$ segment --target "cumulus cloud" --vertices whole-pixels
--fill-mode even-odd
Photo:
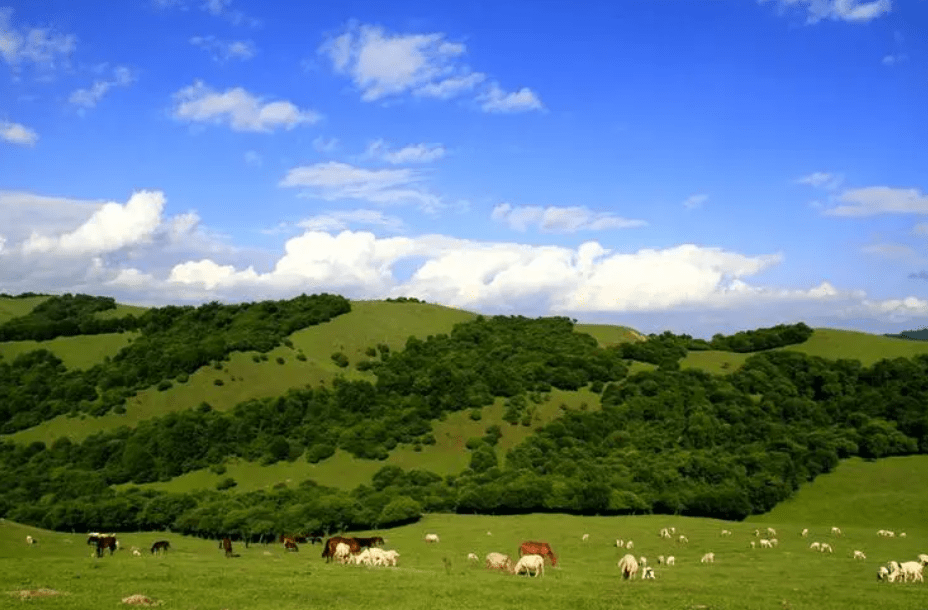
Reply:
[[[7,121],[0,121],[0,140],[22,146],[31,147],[35,145],[39,137],[35,131],[21,124]]]
[[[708,196],[703,194],[697,194],[689,197],[683,201],[683,206],[688,209],[692,209],[696,208],[701,207],[703,203],[708,200]]]
[[[361,92],[362,101],[374,101],[407,93],[414,96],[448,99],[470,92],[487,80],[486,75],[473,70],[459,59],[466,51],[465,44],[446,41],[443,33],[423,34],[387,34],[383,27],[351,23],[342,34],[327,39],[319,48],[319,53],[328,58],[336,72],[348,75]],[[516,92],[506,93],[494,82],[477,99],[483,102],[481,108],[488,112],[514,112],[543,108],[536,94],[526,87]]]
[[[865,23],[890,12],[892,8],[892,0],[874,0],[867,2],[860,0],[773,0],[777,3],[781,11],[789,7],[795,6],[800,7],[805,5],[807,12],[807,24],[814,24],[824,19],[829,19],[848,22]],[[771,0],[758,0],[763,3]]]
[[[111,252],[133,244],[148,240],[153,232],[161,224],[161,214],[165,200],[161,192],[141,191],[132,195],[126,204],[122,205],[114,202],[106,203],[83,224],[74,231],[57,236],[45,236],[34,232],[23,245],[23,252],[27,254],[36,253],[58,252],[64,254],[95,254]]]
[[[365,154],[366,157],[380,159],[393,164],[414,163],[412,162],[425,163],[440,159],[445,156],[446,150],[441,144],[410,144],[398,150],[390,150],[388,145],[381,138],[369,144]]]
[[[195,36],[190,39],[191,44],[200,48],[209,53],[215,61],[222,63],[232,59],[237,59],[244,60],[251,59],[256,53],[256,48],[254,43],[249,40],[220,40],[211,35],[209,36]]]
[[[134,82],[135,77],[130,69],[125,67],[120,66],[113,70],[112,78],[107,80],[95,80],[91,87],[76,90],[69,96],[69,102],[84,109],[93,108],[106,94],[112,87],[124,87]]]
[[[264,102],[241,87],[227,90],[223,93],[213,91],[201,81],[196,81],[193,85],[185,88],[174,94],[176,104],[173,110],[174,118],[181,121],[198,122],[226,123],[235,131],[263,132],[268,133],[282,127],[289,130],[301,124],[312,124],[321,120],[321,115],[313,111],[301,110],[289,101]]]
[[[836,174],[825,172],[815,172],[796,180],[796,183],[803,184],[818,188],[831,191],[837,189],[843,181],[843,176]]]
[[[905,213],[928,214],[928,195],[922,194],[916,189],[905,189],[880,186],[846,190],[836,199],[846,205],[840,205],[825,210],[823,214],[835,216],[858,217],[889,213]]]
[[[600,230],[630,228],[646,226],[647,222],[640,220],[631,220],[604,212],[595,212],[583,206],[573,206],[559,207],[523,206],[515,207],[508,203],[503,203],[494,207],[491,216],[493,220],[504,223],[514,230],[525,231],[531,225],[546,233],[571,233],[582,230]]]
[[[47,68],[55,68],[57,60],[67,65],[68,56],[76,49],[77,36],[57,33],[49,29],[30,27],[17,27],[12,23],[13,9],[8,7],[0,7],[0,56],[15,69],[25,63],[32,63]]]
[[[370,170],[339,162],[333,161],[306,166],[299,166],[291,169],[279,183],[280,187],[303,187],[308,189],[307,195],[327,200],[346,199],[359,199],[384,204],[412,203],[427,211],[433,211],[443,205],[440,198],[425,191],[415,184],[424,179],[420,173],[407,168]]]

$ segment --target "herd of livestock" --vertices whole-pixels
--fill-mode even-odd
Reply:
[[[400,554],[395,550],[381,549],[385,542],[382,537],[350,537],[334,536],[324,541],[320,536],[281,535],[278,539],[287,551],[299,551],[298,543],[323,543],[322,559],[342,564],[397,567]],[[485,556],[485,568],[514,574],[543,575],[545,560],[549,561],[553,567],[557,567],[557,558],[549,543],[540,541],[526,541],[519,546],[519,560],[514,565],[511,556],[493,551]],[[877,579],[892,582],[923,582],[923,569],[928,563],[928,554],[919,554],[916,560],[901,562],[893,560],[878,569]],[[640,571],[642,579],[655,579],[655,572],[644,556],[636,557],[628,552],[617,563],[623,579],[633,579]],[[112,554],[121,548],[115,534],[89,533],[87,544],[93,546],[92,556],[102,557],[107,549]],[[768,527],[765,532],[755,528],[754,535],[758,540],[760,548],[773,548],[779,545],[776,530]],[[677,535],[674,527],[660,529],[659,538],[674,539],[679,544],[687,544],[689,539],[683,534]],[[150,554],[165,553],[171,548],[168,540],[158,540],[150,547]],[[831,543],[815,541],[809,545],[810,550],[826,553],[834,553]],[[239,557],[234,553],[230,537],[219,540],[219,546],[227,557]],[[659,555],[656,564],[668,567],[676,565],[676,557]],[[614,547],[629,550],[634,549],[634,541],[617,539]],[[716,554],[707,551],[700,559],[701,563],[714,563]],[[429,544],[440,543],[438,534],[428,533],[423,540]],[[881,529],[876,534],[882,537],[897,537],[894,532]],[[861,550],[853,550],[853,559],[865,560],[866,556]],[[479,556],[470,552],[467,557],[469,562],[479,562]],[[842,536],[840,528],[831,527],[831,536]],[[30,535],[25,537],[27,544],[34,545],[38,541]],[[732,536],[732,531],[723,528],[719,536]],[[133,556],[141,556],[140,548],[132,547]],[[809,529],[803,529],[799,536],[806,538],[809,534]],[[752,540],[749,547],[755,549],[759,545]],[[589,541],[589,534],[584,534],[581,541]],[[903,531],[898,537],[907,537]]]

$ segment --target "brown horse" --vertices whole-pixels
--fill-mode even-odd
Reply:
[[[94,533],[89,535],[87,542],[88,545],[95,544],[97,557],[102,557],[105,549],[109,549],[111,556],[118,547],[118,542],[115,536],[110,534],[98,534]]]
[[[519,551],[519,556],[531,554],[536,554],[550,559],[552,566],[557,566],[557,559],[548,542],[525,541],[521,545]]]
[[[358,552],[362,549],[357,539],[334,536],[325,541],[325,547],[321,556],[325,558],[327,563],[331,561],[334,556],[336,548],[339,543],[344,543],[348,545],[351,553],[353,554]]]
[[[298,552],[299,549],[294,538],[286,537],[283,541],[285,549],[288,551]]]
[[[368,537],[366,538],[358,537],[354,538],[356,539],[361,548],[370,548],[376,546],[382,546],[384,543],[383,537],[376,536],[374,537]]]
[[[233,553],[232,548],[232,542],[230,538],[226,537],[220,541],[220,548],[224,550],[226,558],[232,557]]]
[[[151,548],[151,554],[154,554],[156,552],[167,552],[170,547],[170,542],[165,540],[161,540],[154,543]]]

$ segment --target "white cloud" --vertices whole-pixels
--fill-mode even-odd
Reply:
[[[526,206],[514,207],[508,203],[503,203],[494,207],[490,217],[496,221],[505,223],[511,228],[518,231],[525,231],[532,224],[544,233],[571,233],[581,230],[602,230],[641,227],[648,225],[645,221],[627,219],[604,212],[594,212],[587,208],[579,206],[557,207]]]
[[[543,109],[542,105],[535,94],[529,88],[523,88],[517,92],[506,93],[494,82],[488,91],[480,95],[477,99],[483,102],[481,108],[487,112],[509,113]]]
[[[77,38],[73,35],[66,35],[53,32],[49,29],[37,28],[15,27],[12,22],[13,9],[8,7],[0,7],[0,56],[9,64],[15,68],[22,63],[29,62],[48,68],[55,68],[57,59],[66,63],[69,55],[73,52],[76,47]]]
[[[697,194],[689,197],[683,201],[683,206],[688,209],[692,209],[696,208],[701,207],[703,203],[708,200],[708,196],[704,194]]]
[[[83,108],[93,108],[113,86],[119,86],[124,87],[134,82],[135,77],[130,69],[125,67],[120,66],[113,69],[113,76],[111,80],[96,80],[90,88],[74,90],[69,98],[69,102]]]
[[[466,51],[465,44],[445,41],[445,34],[387,34],[383,27],[350,23],[346,32],[336,37],[330,37],[319,47],[319,53],[329,58],[335,71],[350,76],[360,91],[362,100],[375,101],[386,97],[409,93],[415,96],[448,99],[473,90],[486,80],[486,75],[475,71],[458,60]],[[478,96],[484,110],[490,112],[514,112],[542,108],[538,96],[527,87],[512,93],[503,92],[497,83],[492,83],[487,91]]]
[[[919,223],[913,227],[912,232],[913,235],[924,237],[928,237],[928,223]]]
[[[235,131],[269,132],[281,127],[289,130],[303,123],[312,124],[318,122],[322,116],[313,111],[300,109],[289,101],[281,101],[264,103],[261,99],[251,94],[241,87],[227,90],[223,93],[215,92],[201,81],[196,81],[192,86],[185,88],[174,94],[176,104],[172,115],[179,120],[198,122],[226,123]]]
[[[900,53],[898,54],[889,54],[883,57],[882,62],[884,65],[891,66],[895,64],[906,60],[909,57],[905,54]]]
[[[398,150],[390,151],[387,143],[379,139],[370,144],[366,151],[365,156],[369,158],[377,158],[393,164],[399,164],[415,162],[424,163],[443,158],[447,150],[440,144],[427,144],[423,143],[412,145],[408,145]]]
[[[261,155],[255,151],[250,150],[245,153],[244,157],[247,164],[255,166],[258,166],[262,165],[263,160]]]
[[[232,265],[219,265],[208,259],[195,262],[188,262],[177,265],[172,269],[167,281],[185,284],[200,284],[209,291],[221,285],[231,285],[251,282],[258,277],[253,268],[249,267],[243,271],[236,271]]]
[[[838,188],[843,181],[843,176],[839,174],[835,174],[826,172],[816,172],[795,180],[799,184],[805,184],[810,186],[827,190],[834,190]]]
[[[413,203],[427,211],[433,211],[443,205],[439,198],[413,186],[424,178],[416,171],[409,169],[390,169],[370,170],[339,162],[330,161],[313,165],[296,167],[288,171],[287,175],[278,184],[282,187],[307,187],[312,189],[311,195],[327,200],[344,199],[358,199],[385,204]]]
[[[826,209],[823,213],[827,215],[856,217],[887,213],[907,213],[928,214],[928,195],[922,194],[916,189],[903,189],[880,186],[846,190],[836,200],[849,204]]]
[[[113,202],[106,203],[99,209],[83,224],[74,231],[57,236],[45,236],[34,232],[21,248],[25,254],[40,253],[60,253],[65,255],[80,254],[98,254],[110,252],[138,243],[148,241],[161,223],[161,214],[165,201],[162,192],[140,191],[133,194],[125,205]]]
[[[310,217],[299,222],[297,226],[309,231],[320,231],[329,232],[346,230],[352,225],[360,225],[377,226],[395,232],[401,231],[404,227],[402,220],[394,216],[389,216],[378,210],[359,209],[348,211],[333,211]]]
[[[230,59],[239,59],[244,60],[251,59],[256,53],[256,48],[253,42],[246,40],[219,40],[212,35],[208,36],[195,36],[190,39],[190,43],[208,52],[216,62],[224,62]]]
[[[5,121],[0,121],[0,139],[13,144],[30,147],[34,146],[39,138],[38,134],[33,130],[21,124]]]
[[[865,3],[860,0],[772,0],[778,3],[781,10],[787,7],[807,5],[807,24],[814,24],[824,19],[863,23],[868,22],[890,12],[892,8],[892,0],[873,0]],[[760,4],[771,0],[759,0]]]

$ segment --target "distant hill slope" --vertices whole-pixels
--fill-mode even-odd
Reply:
[[[0,297],[0,324],[14,318],[28,314],[37,305],[48,299],[45,295],[38,297],[13,298],[5,297]]]
[[[769,522],[805,524],[806,527],[827,526],[849,527],[856,526],[873,528],[874,541],[878,541],[876,529],[888,529],[898,532],[919,527],[923,532],[928,529],[924,518],[928,513],[928,496],[923,482],[928,481],[928,456],[886,457],[877,461],[865,461],[859,458],[845,460],[832,472],[802,486],[795,496],[782,502],[767,514],[748,517],[747,522]]]

